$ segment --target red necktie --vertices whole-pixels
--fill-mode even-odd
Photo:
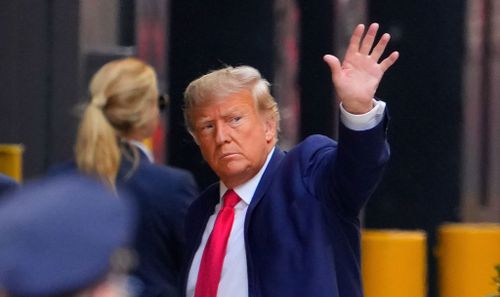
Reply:
[[[216,297],[218,288],[228,240],[234,219],[234,207],[240,200],[239,196],[234,191],[230,189],[223,195],[223,206],[217,216],[213,229],[205,247],[202,257],[197,280],[195,292],[195,297]]]

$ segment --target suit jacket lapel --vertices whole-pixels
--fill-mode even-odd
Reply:
[[[251,214],[266,192],[273,179],[272,178],[274,173],[281,163],[282,159],[285,157],[286,153],[282,151],[279,147],[276,147],[272,157],[258,185],[248,209],[245,221],[245,229],[247,229],[247,225],[249,221]]]
[[[273,179],[274,174],[280,165],[285,155],[285,153],[278,148],[280,147],[276,147],[272,157],[258,185],[251,202],[248,208],[247,213],[245,219],[244,227],[245,245],[247,250],[246,254],[247,260],[248,284],[249,286],[249,296],[260,296],[259,289],[259,285],[255,282],[257,282],[257,278],[254,274],[255,269],[254,268],[251,250],[248,244],[248,226],[251,220],[252,215],[254,210],[261,200],[269,187]]]

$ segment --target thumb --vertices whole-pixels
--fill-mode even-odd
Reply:
[[[333,77],[335,78],[339,76],[341,72],[341,66],[340,62],[338,58],[332,55],[326,54],[328,55],[324,55],[323,59],[328,65],[329,66]]]

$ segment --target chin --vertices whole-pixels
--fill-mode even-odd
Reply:
[[[235,187],[247,181],[252,177],[248,168],[234,168],[231,170],[227,170],[227,169],[222,172],[222,174],[218,174],[218,175],[223,182],[229,187]]]

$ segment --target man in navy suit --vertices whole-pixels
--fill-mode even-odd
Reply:
[[[398,51],[380,59],[391,36],[385,34],[375,43],[378,24],[372,24],[365,33],[364,25],[358,25],[354,31],[343,62],[329,54],[323,58],[331,69],[333,82],[340,102],[341,120],[338,142],[321,135],[310,136],[286,154],[276,145],[279,128],[279,115],[277,105],[269,92],[269,85],[254,68],[247,66],[229,67],[209,73],[190,83],[185,92],[185,115],[186,123],[204,158],[219,177],[221,181],[211,186],[193,203],[188,212],[186,229],[188,249],[182,290],[187,297],[245,297],[249,296],[280,297],[359,297],[363,295],[360,272],[360,229],[359,212],[376,187],[389,156],[386,134],[387,119],[384,102],[374,100],[375,92],[384,73],[398,58]]]

